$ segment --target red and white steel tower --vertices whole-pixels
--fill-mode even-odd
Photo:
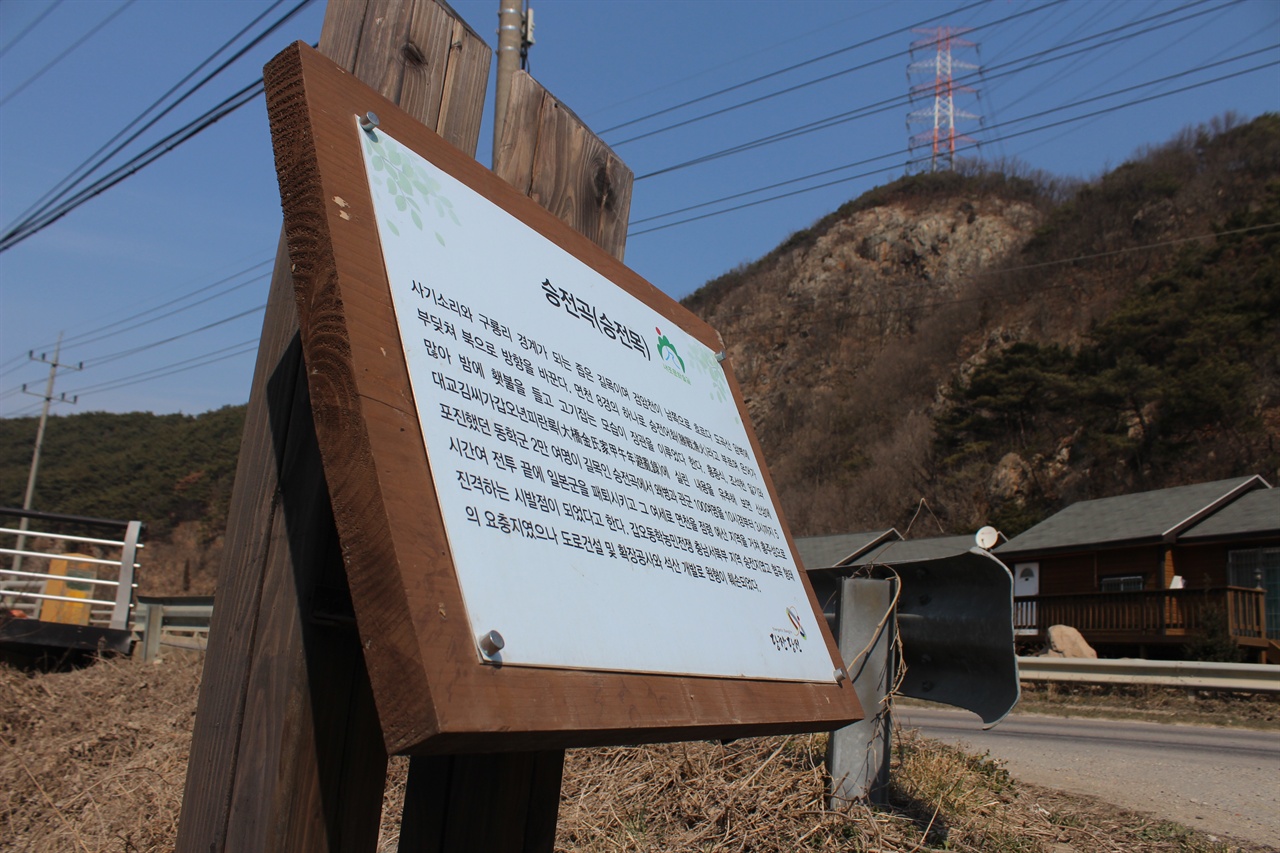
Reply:
[[[926,130],[910,136],[909,147],[912,156],[910,164],[923,164],[925,158],[915,156],[918,149],[928,146],[930,153],[928,159],[930,173],[953,168],[957,143],[975,140],[956,131],[956,120],[978,120],[979,116],[955,107],[955,93],[975,93],[973,88],[954,82],[954,70],[977,70],[979,65],[953,58],[952,48],[974,48],[976,43],[958,37],[972,28],[943,27],[917,28],[912,31],[927,37],[911,42],[912,61],[908,67],[908,76],[928,74],[933,78],[912,85],[910,91],[913,104],[926,98],[931,99],[931,105],[911,111],[907,116],[909,132],[912,124],[926,124]],[[915,56],[928,51],[932,56],[916,61]]]

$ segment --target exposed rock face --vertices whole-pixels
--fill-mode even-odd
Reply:
[[[989,479],[989,492],[995,498],[1008,501],[1024,502],[1031,490],[1033,482],[1033,473],[1030,465],[1017,453],[1009,452],[997,464]]]
[[[990,197],[967,200],[937,199],[923,203],[891,204],[859,211],[830,225],[824,232],[763,262],[751,275],[750,285],[736,287],[698,313],[721,332],[762,439],[786,432],[787,415],[803,404],[796,395],[830,392],[862,368],[889,343],[912,334],[919,322],[969,282],[974,275],[1021,246],[1042,220],[1039,211],[1028,203]]]
[[[1039,213],[1027,203],[991,198],[968,201],[943,200],[924,207],[892,205],[863,210],[832,226],[805,255],[802,278],[796,283],[799,288],[806,289],[841,283],[848,275],[872,288],[875,280],[909,275],[918,281],[939,283],[945,289],[953,289],[959,282],[1020,246],[1040,220]]]
[[[1046,640],[1046,647],[1038,656],[1061,658],[1081,658],[1096,659],[1098,656],[1096,652],[1084,639],[1078,630],[1072,627],[1063,625],[1053,625],[1048,630]]]

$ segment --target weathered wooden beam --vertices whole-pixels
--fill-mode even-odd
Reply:
[[[624,256],[634,175],[630,168],[568,108],[525,72],[517,72],[512,78],[511,93],[501,139],[494,161],[494,171],[518,190],[534,199],[570,226],[621,260]]]
[[[289,259],[282,240],[272,281],[229,517],[227,540],[191,752],[177,847],[178,851],[304,851],[371,850],[376,841],[386,758],[354,622],[315,437],[301,354]],[[489,47],[446,8],[433,0],[334,0],[326,13],[320,49],[393,100],[408,96],[407,110],[474,156],[490,58]],[[428,61],[422,45],[430,45],[440,61]]]

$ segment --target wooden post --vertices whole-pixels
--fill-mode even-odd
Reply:
[[[282,242],[277,257],[242,444],[191,755],[177,846],[178,851],[371,851],[376,841],[387,760],[357,632],[318,449],[299,342],[289,259]],[[321,51],[474,157],[491,51],[449,8],[432,0],[331,0],[321,37]],[[553,844],[563,751],[412,759],[401,845],[402,851],[548,850]],[[633,175],[596,137],[527,75],[519,75],[506,112],[518,116],[504,124],[503,145],[494,157],[500,174],[619,258],[623,253]]]
[[[376,841],[387,761],[354,621],[314,431],[301,354],[289,259],[282,239],[272,283],[242,443],[195,730],[177,844],[178,851],[313,851],[372,850]],[[326,12],[320,49],[472,156],[478,139],[490,56],[489,48],[445,7],[431,0],[334,0]]]

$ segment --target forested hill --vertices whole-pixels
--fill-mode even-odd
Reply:
[[[39,510],[114,519],[140,519],[148,525],[147,538],[165,537],[174,526],[187,521],[201,522],[206,539],[219,535],[224,527],[245,415],[245,406],[229,406],[197,416],[177,414],[159,416],[148,413],[113,414],[93,412],[51,417],[47,425],[33,508]],[[24,496],[38,418],[0,419],[0,506],[21,507]]]
[[[1090,182],[1057,179],[1015,167],[966,166],[953,173],[907,176],[853,200],[760,258],[707,284],[685,303],[721,331],[794,534],[805,535],[894,527],[918,535],[970,531],[991,522],[1011,536],[1068,502],[1111,494],[1252,473],[1280,479],[1280,118],[1269,114],[1244,124],[1227,119],[1189,130]],[[155,539],[185,521],[200,521],[203,539],[214,539],[224,526],[245,408],[239,405],[196,416],[84,413],[50,419],[36,499],[38,509],[107,517],[142,517]],[[21,505],[36,428],[35,418],[0,419],[0,505]]]

